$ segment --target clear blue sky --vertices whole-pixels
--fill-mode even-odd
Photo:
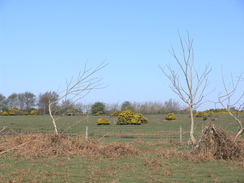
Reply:
[[[194,40],[195,55],[196,61],[200,67],[206,64],[210,64],[213,70],[210,76],[209,88],[214,90],[210,97],[216,95],[220,86],[221,74],[221,67],[228,77],[230,73],[237,74],[243,72],[244,54],[244,0],[187,0],[183,1],[179,0],[125,0],[121,1],[115,0],[76,0],[65,1],[59,0],[20,0],[0,0],[0,92],[6,96],[14,92],[30,91],[36,94],[51,90],[55,90],[64,87],[65,80],[78,73],[86,62],[90,67],[94,67],[105,60],[109,65],[97,75],[104,78],[103,83],[108,86],[104,89],[95,91],[82,101],[87,102],[102,101],[108,103],[122,102],[126,100],[139,102],[148,101],[164,101],[170,98],[177,99],[169,88],[169,83],[157,66],[175,62],[169,53],[169,48],[178,46],[178,31],[182,32],[189,31],[191,36]]]

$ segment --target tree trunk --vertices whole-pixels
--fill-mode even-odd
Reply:
[[[239,130],[236,135],[234,141],[236,141],[240,135],[244,132],[244,130],[241,119],[236,116],[229,110],[228,109],[228,114],[232,117],[238,122],[239,126]]]
[[[49,105],[49,114],[52,120],[53,125],[54,127],[54,131],[57,136],[58,134],[58,130],[57,129],[56,122],[52,114],[51,105],[54,104],[50,102]]]
[[[236,135],[234,140],[236,143],[236,141],[240,135],[244,132],[244,128],[240,128],[240,129]]]
[[[192,106],[193,105],[189,104],[189,108],[191,121],[190,133],[190,137],[192,144],[196,144],[196,140],[194,136],[194,119]]]

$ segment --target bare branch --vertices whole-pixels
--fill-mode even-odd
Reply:
[[[235,142],[238,138],[244,131],[242,120],[240,119],[239,112],[242,108],[244,104],[244,100],[243,102],[244,96],[244,91],[235,99],[234,100],[235,94],[236,94],[241,81],[242,81],[242,75],[240,75],[238,76],[236,81],[234,81],[232,74],[231,77],[231,84],[228,86],[232,86],[228,88],[222,72],[222,80],[224,88],[224,94],[218,96],[218,103],[224,108],[226,109],[228,113],[237,123],[239,127],[239,129],[235,137]],[[232,107],[235,109],[239,109],[235,111],[236,113],[236,115],[235,116],[233,110],[232,112]]]
[[[65,89],[61,92],[59,96],[56,100],[52,101],[49,100],[49,114],[52,120],[52,121],[54,128],[55,134],[58,134],[55,117],[54,116],[57,111],[53,111],[53,105],[58,104],[60,101],[65,100],[65,102],[68,98],[74,102],[76,102],[87,95],[92,91],[98,89],[104,88],[101,84],[101,79],[93,76],[109,64],[102,63],[93,69],[91,68],[87,68],[86,64],[75,79],[73,76],[69,81],[66,81],[66,85]]]
[[[190,113],[191,119],[191,126],[190,135],[193,145],[196,141],[194,135],[194,127],[193,108],[199,107],[203,102],[204,97],[205,97],[204,93],[206,89],[208,80],[209,73],[211,72],[211,69],[207,66],[201,75],[197,70],[194,69],[195,60],[194,55],[193,43],[193,39],[190,38],[189,33],[187,33],[187,38],[183,39],[179,33],[179,40],[182,58],[178,57],[173,47],[170,52],[176,63],[179,69],[181,75],[178,75],[172,67],[166,66],[165,68],[161,67],[160,68],[163,73],[168,79],[170,82],[170,87],[175,94],[185,103],[188,105]]]

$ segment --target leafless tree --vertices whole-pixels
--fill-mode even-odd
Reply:
[[[2,111],[7,104],[7,101],[5,96],[1,94],[0,95],[0,109],[1,113]]]
[[[148,114],[158,114],[162,113],[177,112],[181,110],[181,105],[177,102],[171,99],[167,100],[169,101],[161,102],[156,102],[158,101],[150,102],[151,101],[141,103],[139,102],[135,102],[131,103],[131,108],[137,112],[139,113]]]
[[[24,94],[24,98],[25,108],[27,111],[30,111],[31,108],[35,106],[36,97],[33,93],[29,92],[25,92]]]
[[[222,78],[224,89],[224,94],[218,96],[218,103],[221,104],[222,107],[226,109],[228,113],[237,123],[239,127],[239,129],[236,135],[235,136],[235,141],[237,140],[240,135],[244,132],[243,123],[239,115],[240,110],[243,110],[244,104],[244,91],[238,95],[238,90],[240,87],[242,79],[242,75],[238,76],[236,80],[231,76],[231,83],[230,83],[227,88],[226,82],[223,75],[222,73]]]
[[[180,46],[181,56],[178,56],[173,48],[172,49],[171,53],[178,67],[179,68],[175,69],[171,66],[160,67],[164,74],[169,80],[171,84],[171,88],[174,93],[188,106],[191,120],[190,131],[190,139],[193,145],[196,143],[196,139],[194,135],[194,121],[193,110],[201,105],[205,96],[205,90],[207,85],[209,73],[211,72],[211,68],[207,65],[204,69],[203,72],[199,73],[199,68],[196,69],[195,64],[194,52],[193,45],[193,41],[190,37],[188,33],[186,39],[183,39],[181,35],[179,35]]]
[[[16,93],[11,94],[10,96],[8,96],[7,100],[7,104],[9,108],[17,107],[19,104],[18,98],[18,94]]]
[[[53,102],[58,100],[59,98],[59,94],[57,92],[53,91],[49,91],[39,95],[38,105],[39,109],[42,113],[43,114],[49,114],[48,109],[49,101],[53,101]],[[55,107],[56,109],[56,106]]]
[[[69,81],[66,82],[66,87],[63,91],[59,92],[59,96],[56,100],[52,101],[49,100],[48,108],[49,114],[52,120],[52,122],[54,129],[55,134],[58,134],[58,130],[57,128],[55,114],[53,110],[53,106],[57,105],[60,102],[64,100],[64,101],[69,99],[70,100],[74,102],[76,102],[85,96],[93,90],[97,89],[102,88],[101,83],[101,79],[96,77],[95,76],[96,73],[104,68],[107,64],[103,63],[92,69],[91,68],[87,68],[86,65],[84,67],[77,77],[75,78],[72,77]]]
[[[178,102],[171,99],[168,99],[170,100],[164,102],[163,109],[164,112],[166,113],[173,112],[177,112],[181,110],[181,107],[179,103]]]

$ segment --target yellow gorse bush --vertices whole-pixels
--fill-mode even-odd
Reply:
[[[98,113],[97,111],[95,115],[103,115],[105,113],[102,111],[98,111]]]
[[[3,116],[7,116],[8,114],[8,112],[2,112],[1,115]]]
[[[97,121],[97,125],[110,125],[111,123],[111,121],[109,119],[105,118],[99,118]]]
[[[115,111],[111,113],[110,112],[110,116],[119,116],[119,115],[121,111]]]
[[[130,110],[124,110],[123,112],[122,110],[118,116],[118,120],[117,124],[122,125],[139,125],[143,123],[145,123],[149,120],[141,114]]]
[[[36,115],[40,114],[40,111],[35,109],[33,110],[31,110],[30,114],[32,115]]]
[[[195,115],[197,117],[207,117],[209,115],[208,112],[196,112]]]
[[[166,120],[175,120],[176,119],[176,115],[173,113],[168,113],[165,117]]]

